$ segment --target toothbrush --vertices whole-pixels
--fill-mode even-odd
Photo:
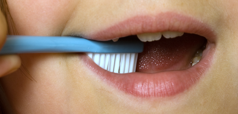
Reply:
[[[31,53],[46,53],[69,52],[86,52],[91,59],[98,65],[102,68],[111,72],[118,73],[128,73],[135,72],[138,53],[142,52],[143,50],[143,43],[141,42],[137,39],[123,39],[123,38],[116,42],[110,41],[95,41],[77,37],[61,36],[21,36],[9,35],[6,40],[6,42],[2,48],[0,52],[0,54],[8,54]]]

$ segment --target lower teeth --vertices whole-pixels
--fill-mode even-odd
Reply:
[[[196,53],[191,62],[192,67],[193,66],[200,62],[201,58],[202,58],[202,54],[204,49],[199,49]]]
[[[196,65],[200,60],[201,58],[199,55],[198,57],[194,57],[192,61],[192,66]]]

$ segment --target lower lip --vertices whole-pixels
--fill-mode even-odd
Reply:
[[[215,50],[215,45],[213,44],[209,44],[206,49],[207,50],[204,50],[202,59],[199,63],[192,67],[188,69],[179,71],[170,71],[152,74],[141,73],[119,74],[112,73],[105,70],[101,68],[92,61],[89,57],[85,56],[83,59],[86,66],[95,73],[95,75],[99,77],[102,81],[106,81],[108,85],[118,89],[128,94],[138,97],[165,97],[174,96],[185,91],[189,89],[194,85],[199,82],[200,78],[205,75],[205,74],[208,70],[210,67]]]

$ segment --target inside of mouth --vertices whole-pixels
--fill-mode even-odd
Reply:
[[[167,71],[182,70],[192,67],[192,62],[197,52],[201,51],[201,54],[206,44],[207,40],[205,38],[198,35],[192,34],[186,34],[186,32],[183,36],[175,38],[170,39],[166,39],[162,37],[159,41],[150,42],[146,42],[144,46],[144,50],[143,52],[139,54],[137,64],[136,72],[147,73],[155,73]]]

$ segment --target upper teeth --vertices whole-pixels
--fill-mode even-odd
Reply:
[[[145,33],[141,34],[138,34],[137,37],[143,42],[150,42],[160,40],[162,36],[162,33]]]
[[[171,31],[167,31],[165,32],[151,33],[146,33],[138,34],[137,37],[143,42],[149,42],[156,41],[161,39],[162,35],[166,38],[168,39],[169,38],[175,38],[183,35],[185,33],[181,32],[175,32]]]
[[[163,36],[168,39],[171,38],[175,38],[181,36],[183,36],[184,33],[182,32],[165,31],[165,32],[150,33],[146,33],[138,34],[137,37],[143,42],[148,42],[157,41],[161,39],[162,37]],[[114,42],[116,42],[120,39],[118,38],[112,39]]]
[[[181,32],[177,32],[167,31],[168,32],[163,32],[163,36],[166,38],[175,38],[183,35],[185,33]]]

